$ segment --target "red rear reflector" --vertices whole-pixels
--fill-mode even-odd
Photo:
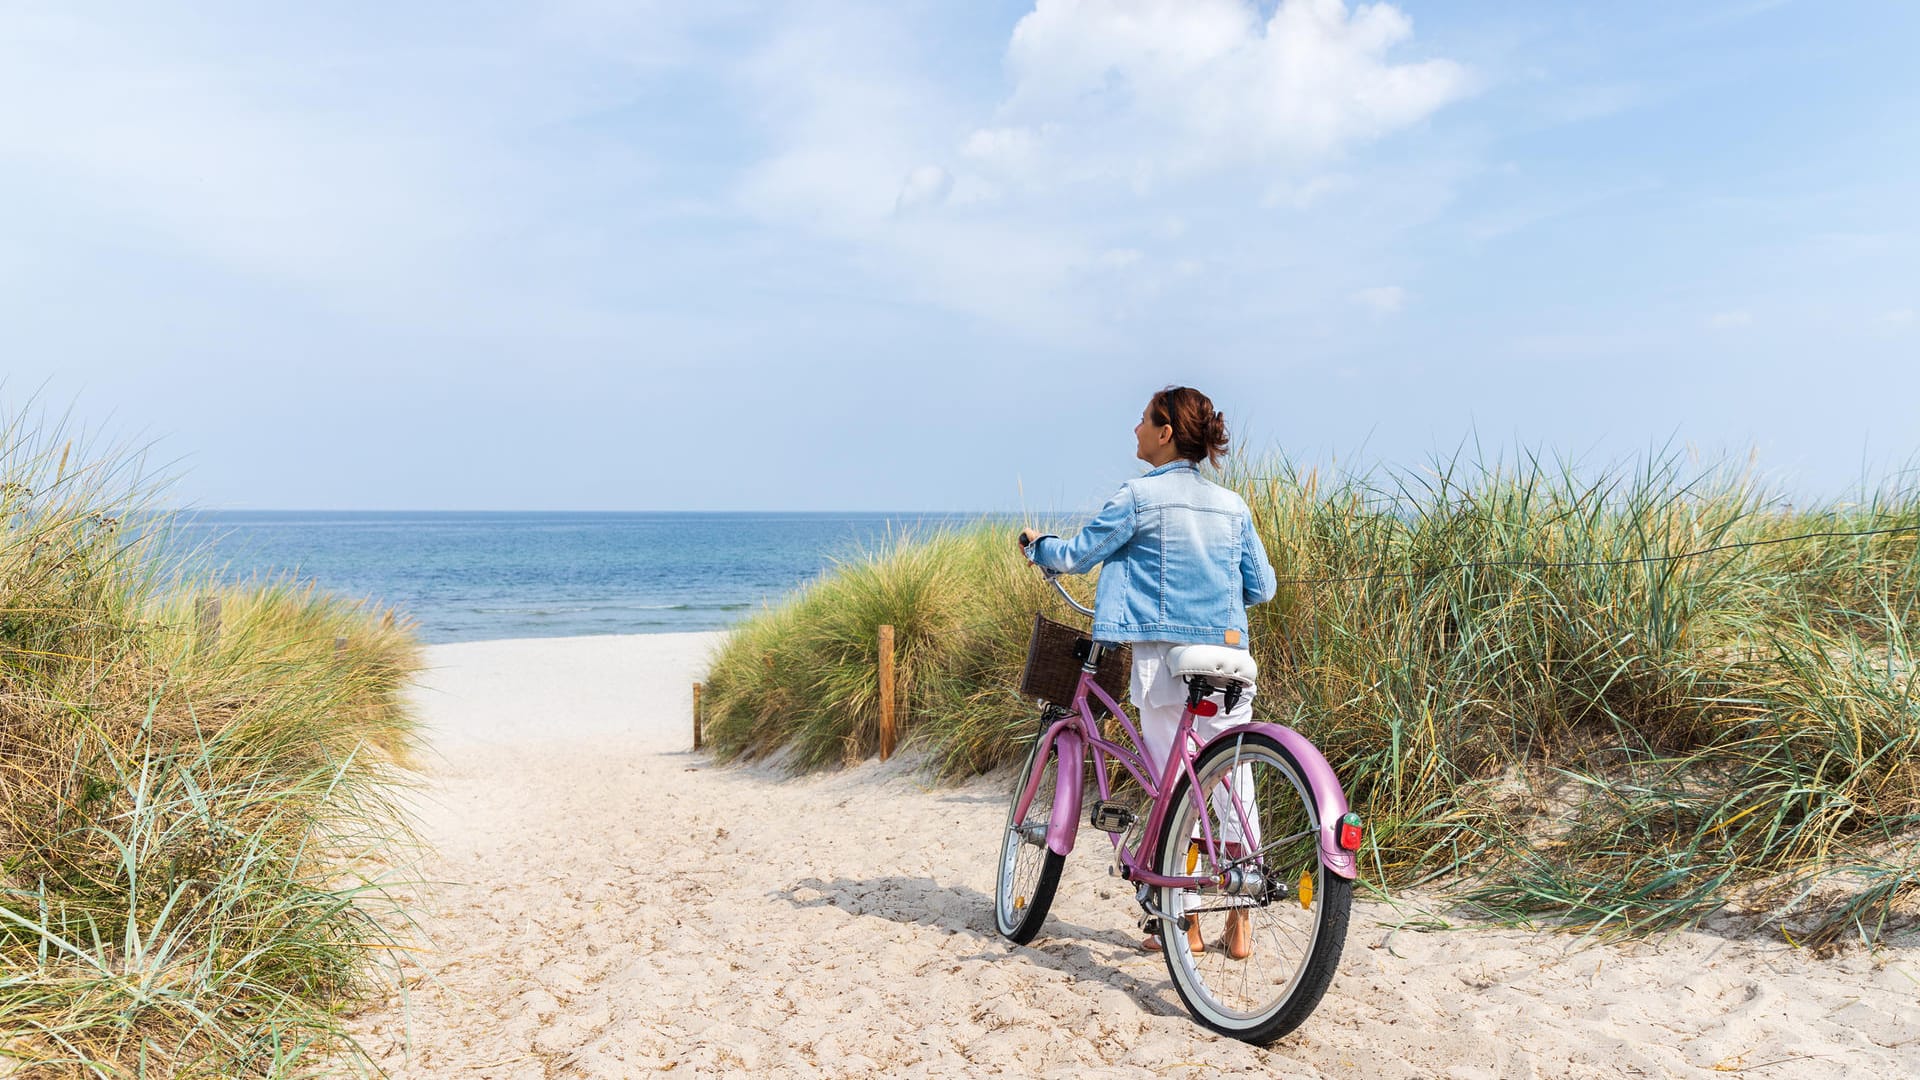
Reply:
[[[1202,700],[1194,705],[1192,710],[1195,716],[1212,717],[1218,713],[1218,703],[1211,700]]]
[[[1338,832],[1338,843],[1343,850],[1356,851],[1362,846],[1363,831],[1361,822],[1357,814],[1349,813],[1340,820]]]

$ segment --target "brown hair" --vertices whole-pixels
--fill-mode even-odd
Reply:
[[[1173,430],[1173,444],[1179,456],[1196,463],[1204,459],[1217,466],[1228,450],[1229,437],[1223,413],[1216,412],[1210,399],[1200,391],[1189,387],[1170,386],[1155,394],[1148,405],[1149,417],[1156,426],[1171,426]]]

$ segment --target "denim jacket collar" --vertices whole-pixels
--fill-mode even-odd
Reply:
[[[1158,476],[1176,469],[1185,468],[1198,472],[1198,466],[1196,462],[1183,459],[1176,460],[1150,470],[1142,476]]]

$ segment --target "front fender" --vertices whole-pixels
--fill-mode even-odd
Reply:
[[[1357,864],[1355,853],[1344,850],[1338,843],[1339,820],[1351,810],[1337,775],[1320,751],[1304,736],[1284,725],[1257,722],[1234,726],[1222,732],[1201,749],[1203,754],[1214,745],[1230,741],[1238,735],[1256,733],[1271,737],[1292,757],[1312,791],[1320,824],[1319,848],[1323,865],[1334,874],[1350,880],[1357,878]]]
[[[1071,853],[1076,839],[1084,776],[1084,741],[1078,731],[1062,730],[1053,742],[1057,754],[1054,810],[1046,835],[1047,848],[1052,852],[1064,856]]]

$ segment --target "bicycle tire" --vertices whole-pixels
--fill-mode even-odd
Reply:
[[[1045,847],[1045,830],[1052,817],[1058,762],[1058,750],[1049,745],[1049,760],[1024,820],[1016,822],[1013,814],[1042,744],[1037,738],[1014,779],[996,878],[994,901],[996,929],[1018,946],[1028,944],[1037,935],[1054,898],[1065,858]]]
[[[1207,747],[1194,767],[1204,798],[1196,797],[1191,779],[1181,776],[1157,838],[1157,865],[1168,876],[1186,875],[1186,841],[1200,814],[1209,812],[1213,835],[1242,831],[1222,823],[1221,797],[1239,786],[1259,792],[1247,821],[1255,833],[1252,850],[1243,848],[1242,863],[1263,872],[1266,881],[1283,883],[1284,891],[1265,886],[1260,897],[1235,897],[1167,888],[1156,890],[1162,911],[1201,920],[1203,944],[1211,915],[1218,914],[1222,940],[1198,956],[1189,949],[1187,932],[1177,921],[1161,920],[1159,931],[1170,979],[1191,1016],[1213,1031],[1255,1044],[1270,1044],[1299,1027],[1317,1007],[1332,981],[1342,953],[1350,914],[1352,882],[1326,870],[1320,859],[1317,803],[1303,770],[1283,746],[1265,734],[1253,733]],[[1250,953],[1234,959],[1225,940],[1231,933],[1229,907],[1243,910]],[[1301,904],[1296,869],[1312,883],[1307,904]],[[1257,956],[1277,958],[1270,964],[1249,963]],[[1235,783],[1221,787],[1227,771],[1235,773]],[[1244,996],[1230,1001],[1235,981]]]

